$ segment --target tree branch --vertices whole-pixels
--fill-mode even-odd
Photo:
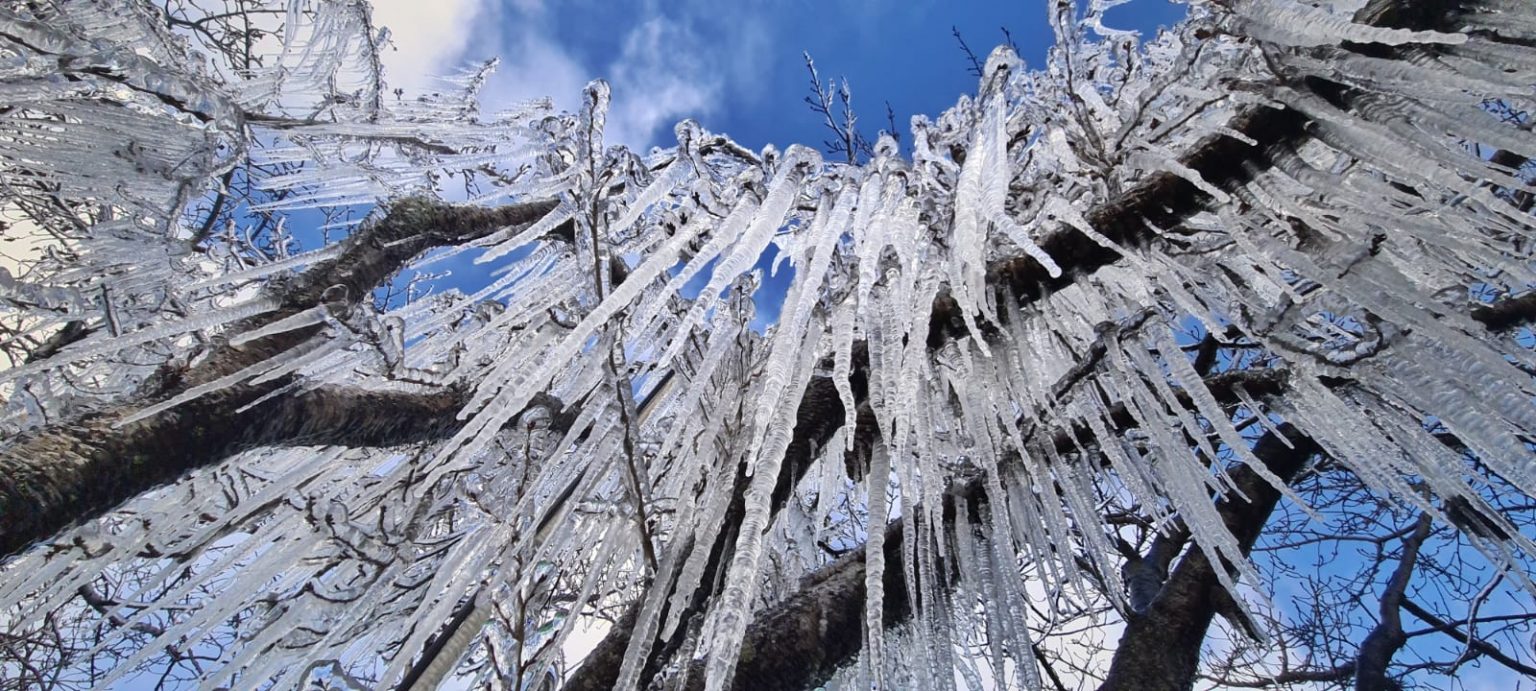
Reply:
[[[1428,513],[1418,516],[1413,532],[1403,541],[1403,553],[1381,596],[1379,608],[1380,620],[1361,643],[1356,663],[1355,681],[1357,691],[1395,691],[1401,687],[1388,677],[1387,669],[1396,653],[1408,641],[1401,624],[1400,608],[1405,599],[1406,590],[1416,563],[1419,550],[1429,533],[1433,521]]]
[[[1435,628],[1457,640],[1470,645],[1472,649],[1516,671],[1529,676],[1536,677],[1536,667],[1524,664],[1501,651],[1495,646],[1482,639],[1470,636],[1461,630],[1456,624],[1444,621],[1428,610],[1409,599],[1405,598],[1401,600],[1401,607]]]
[[[290,376],[259,384],[239,383],[140,421],[120,424],[137,409],[167,400],[199,384],[211,382],[292,349],[305,346],[321,327],[308,327],[255,340],[237,347],[221,345],[200,363],[189,368],[165,368],[144,387],[137,399],[112,409],[89,413],[72,421],[24,433],[0,450],[0,517],[0,556],[8,555],[76,521],[91,517],[126,499],[249,446],[330,443],[360,446],[397,444],[439,436],[458,426],[454,414],[462,404],[463,392],[455,390],[415,394],[324,388],[294,396],[279,396],[255,403],[294,382]],[[381,220],[363,227],[345,241],[340,256],[266,288],[284,308],[231,326],[230,334],[256,329],[341,295],[344,304],[355,305],[414,256],[435,244],[464,242],[511,225],[528,225],[553,209],[556,201],[542,201],[491,209],[461,207],[420,199],[398,201]]]

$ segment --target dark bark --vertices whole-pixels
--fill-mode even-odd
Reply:
[[[11,553],[80,519],[86,518],[153,487],[176,479],[182,473],[247,448],[272,445],[312,445],[385,446],[440,437],[452,433],[454,414],[468,398],[457,390],[423,394],[366,391],[325,387],[294,396],[275,397],[238,416],[233,411],[271,386],[241,387],[193,401],[161,415],[114,430],[112,424],[119,416],[98,415],[29,435],[0,454],[0,515],[0,553]]]
[[[118,503],[174,479],[189,470],[218,461],[239,450],[253,446],[306,444],[389,445],[436,437],[451,432],[465,393],[457,388],[416,395],[329,388],[271,398],[240,414],[236,411],[292,383],[288,376],[261,384],[238,384],[138,422],[114,426],[138,410],[293,348],[312,347],[318,326],[261,339],[236,347],[220,345],[191,368],[165,368],[147,383],[137,398],[118,407],[20,435],[0,451],[0,556],[14,553],[72,523],[96,515]],[[285,307],[233,326],[232,333],[258,328],[328,300],[341,311],[368,297],[370,291],[418,253],[434,245],[466,241],[509,225],[529,224],[553,208],[554,202],[537,202],[494,209],[462,208],[420,200],[398,202],[387,215],[348,238],[340,256],[267,288]]]
[[[1529,292],[1521,296],[1502,299],[1492,304],[1475,306],[1471,311],[1472,318],[1481,323],[1491,331],[1505,331],[1536,321],[1536,292]]]
[[[1361,643],[1356,661],[1355,678],[1357,691],[1398,691],[1402,687],[1389,676],[1388,669],[1393,658],[1409,638],[1403,630],[1400,612],[1421,546],[1430,533],[1432,521],[1428,514],[1421,514],[1416,523],[1414,531],[1403,541],[1403,550],[1397,567],[1388,581],[1380,601],[1378,623]]]
[[[800,592],[755,618],[746,631],[732,688],[741,691],[764,691],[808,689],[823,683],[858,654],[862,647],[866,593],[865,550],[858,549],[805,578]],[[886,560],[882,608],[885,626],[895,626],[910,619],[913,612],[904,578],[903,531],[899,521],[887,527],[882,551]],[[704,689],[704,661],[692,661],[685,688],[689,691]]]
[[[28,354],[25,361],[28,364],[46,359],[56,354],[64,348],[87,337],[93,333],[94,329],[88,328],[84,321],[69,321],[65,326],[50,336]]]
[[[1214,567],[1200,550],[1189,549],[1144,613],[1131,615],[1117,647],[1108,676],[1099,691],[1184,691],[1193,687],[1198,666],[1200,649],[1208,628],[1227,596]],[[1248,501],[1231,496],[1218,502],[1218,511],[1245,555],[1250,550],[1279,501],[1280,493],[1250,468],[1242,466],[1228,472],[1238,490]],[[1282,480],[1291,481],[1319,451],[1315,443],[1290,426],[1280,429],[1295,447],[1289,449],[1272,433],[1261,438],[1254,448],[1254,455]]]

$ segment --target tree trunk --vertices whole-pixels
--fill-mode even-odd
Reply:
[[[1185,691],[1194,685],[1202,642],[1213,618],[1229,597],[1203,551],[1191,547],[1145,612],[1131,616],[1120,639],[1108,675],[1099,691]],[[1245,465],[1229,472],[1239,493],[1249,498],[1248,502],[1231,496],[1218,502],[1218,511],[1245,555],[1252,547],[1281,497],[1278,491]],[[1320,452],[1316,444],[1288,426],[1281,428],[1295,448],[1288,448],[1274,433],[1264,435],[1254,447],[1254,454],[1274,473],[1289,483],[1304,467],[1309,458]]]

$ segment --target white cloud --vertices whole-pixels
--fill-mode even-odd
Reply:
[[[434,77],[454,68],[470,41],[475,20],[484,11],[483,0],[438,0],[428,3],[417,0],[371,0],[373,8],[372,18],[375,26],[389,27],[394,50],[386,50],[381,57],[386,70],[386,78],[391,86],[417,92],[431,88]]]
[[[771,43],[762,23],[743,10],[724,17],[708,2],[690,2],[664,7],[648,2],[638,23],[594,29],[612,31],[617,54],[606,66],[589,65],[574,51],[552,39],[562,15],[557,4],[539,0],[440,0],[431,4],[412,0],[373,0],[375,24],[391,28],[394,50],[383,55],[390,85],[414,91],[431,89],[434,77],[498,55],[502,63],[482,93],[483,107],[493,111],[539,97],[548,97],[563,111],[580,108],[582,88],[593,78],[607,78],[614,89],[606,140],[638,149],[671,142],[671,125],[684,117],[704,118],[722,111],[727,101],[752,104],[758,91],[750,86]]]
[[[499,55],[502,61],[482,94],[482,109],[493,111],[538,98],[549,97],[560,110],[574,110],[580,106],[582,89],[591,78],[591,71],[584,67],[572,54],[550,40],[533,24],[521,23],[509,34],[500,34],[495,45],[487,45],[483,55]]]
[[[710,114],[719,106],[723,77],[705,60],[707,53],[687,25],[656,15],[632,29],[625,39],[621,54],[610,67],[615,100],[610,114],[608,136],[610,140],[643,147],[651,142],[661,128],[668,127],[683,117],[698,117]]]
[[[665,13],[654,3],[648,3],[646,18],[626,34],[621,53],[608,68],[614,89],[614,102],[609,124],[611,140],[637,147],[671,142],[671,126],[684,117],[697,118],[708,127],[708,116],[718,114],[731,104],[752,105],[761,92],[752,86],[759,77],[771,43],[766,24],[749,7],[738,7],[726,15],[712,1],[668,4]]]

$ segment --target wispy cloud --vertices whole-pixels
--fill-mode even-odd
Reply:
[[[521,24],[503,34],[493,50],[480,53],[475,57],[501,56],[501,63],[482,95],[483,109],[495,110],[539,98],[550,98],[559,109],[573,110],[580,106],[582,88],[592,79],[592,73],[570,52],[552,41],[533,24]]]
[[[755,3],[735,3],[730,12],[723,12],[713,0],[665,3],[647,2],[647,20],[634,28],[625,39],[623,53],[610,68],[615,80],[615,93],[632,93],[638,97],[630,110],[630,122],[638,136],[666,134],[674,122],[683,117],[696,117],[708,125],[708,117],[730,108],[759,106],[763,91],[755,86],[763,79],[772,45],[773,24]]]
[[[559,4],[535,0],[441,0],[426,7],[412,0],[374,0],[376,23],[391,27],[396,50],[385,57],[391,83],[409,90],[430,89],[432,77],[496,55],[503,61],[483,93],[486,108],[494,110],[535,98],[550,97],[561,110],[579,108],[581,90],[592,78],[608,78],[615,94],[608,122],[608,141],[639,149],[671,141],[671,125],[685,117],[705,119],[733,104],[751,105],[757,96],[751,82],[771,44],[768,25],[740,10],[724,17],[708,3],[643,4],[637,21],[583,29],[596,37],[584,52],[558,42],[563,22],[573,19]]]
[[[485,8],[485,0],[440,0],[425,4],[417,0],[372,0],[374,25],[390,28],[393,48],[382,55],[388,83],[395,87],[417,92],[430,89],[435,77],[455,68],[469,42],[471,33],[468,29]]]
[[[610,118],[609,136],[612,140],[633,145],[645,145],[663,128],[683,117],[701,117],[710,114],[720,105],[723,77],[706,61],[708,53],[699,39],[686,24],[661,16],[653,16],[630,31],[624,41],[621,54],[609,67],[615,98]]]
[[[754,104],[758,91],[752,87],[771,44],[769,24],[749,8],[741,7],[729,14],[722,13],[711,3],[695,2],[669,5],[665,13],[649,2],[644,19],[627,32],[620,53],[606,70],[615,90],[610,129],[612,138],[635,146],[670,140],[670,127],[685,116],[704,120],[728,107]]]

